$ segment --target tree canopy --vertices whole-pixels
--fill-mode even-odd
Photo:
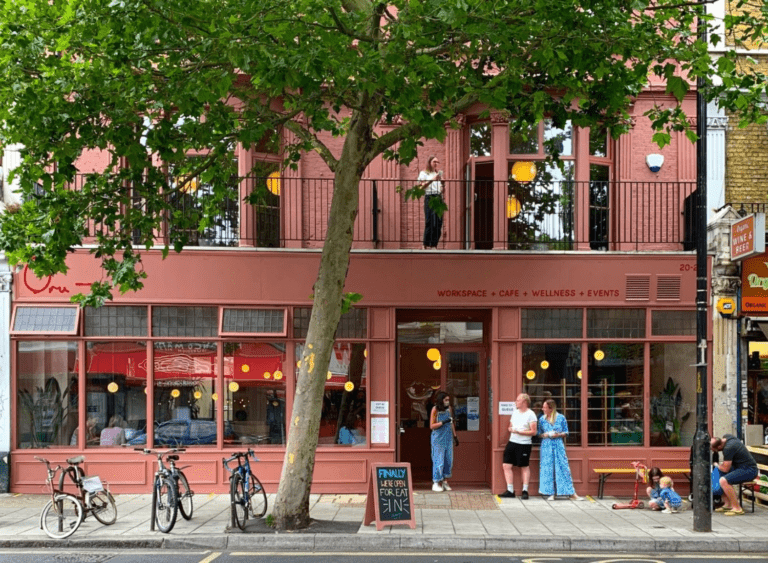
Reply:
[[[357,184],[366,167],[378,156],[409,163],[423,139],[442,140],[459,115],[476,106],[510,112],[513,127],[524,128],[548,116],[556,125],[607,126],[616,136],[628,128],[628,107],[654,74],[664,79],[670,96],[653,116],[661,144],[668,140],[668,129],[689,127],[678,105],[696,77],[720,73],[722,86],[708,90],[708,96],[723,94],[733,107],[754,108],[744,96],[757,96],[766,85],[739,83],[732,56],[722,56],[716,65],[696,35],[696,4],[667,0],[398,0],[385,3],[360,0],[5,0],[0,30],[0,144],[23,144],[23,163],[16,173],[25,204],[0,219],[0,246],[12,263],[23,262],[41,276],[66,271],[65,257],[83,242],[91,223],[97,226],[94,255],[102,261],[107,281],[95,283],[86,301],[92,304],[110,298],[115,287],[122,292],[142,288],[141,253],[160,243],[165,253],[183,248],[190,227],[206,228],[222,201],[232,197],[233,151],[236,146],[253,147],[280,130],[291,132],[281,150],[287,166],[305,151],[316,151],[335,175],[334,197],[307,342],[315,344],[315,372],[303,365],[299,385],[308,401],[301,424],[294,425],[286,449],[286,465],[302,466],[294,478],[303,488],[295,504],[278,515],[286,526],[304,524],[316,441],[291,442],[316,431],[322,382],[344,296],[342,291],[357,208]],[[200,176],[211,188],[192,217],[177,210],[187,179]],[[95,151],[105,156],[104,166],[75,189],[71,189],[82,156]],[[172,225],[170,243],[154,240],[164,221]],[[290,480],[284,469],[278,503],[290,501],[282,482]],[[339,150],[329,143],[333,138],[344,138]],[[726,89],[745,86],[732,96]]]

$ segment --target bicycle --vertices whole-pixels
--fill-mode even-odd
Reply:
[[[146,455],[152,454],[157,456],[158,468],[154,477],[152,500],[152,514],[151,529],[154,530],[155,523],[161,532],[168,533],[172,530],[176,522],[178,511],[186,521],[191,519],[193,514],[193,503],[192,498],[194,494],[190,487],[187,479],[182,470],[189,466],[177,468],[175,463],[180,457],[175,453],[183,453],[185,449],[172,449],[165,451],[154,451],[149,449],[135,448],[136,451],[140,451]],[[164,456],[168,465],[167,468],[163,460]]]
[[[41,514],[41,527],[50,538],[63,539],[73,534],[90,512],[100,522],[105,525],[111,525],[116,521],[117,511],[114,499],[108,490],[104,490],[102,482],[97,476],[86,477],[80,464],[84,462],[84,455],[67,459],[68,467],[64,468],[59,465],[52,469],[49,460],[35,456],[38,461],[45,463],[47,470],[46,482],[51,492],[51,499],[44,508]],[[67,475],[78,490],[79,495],[64,492],[64,480]],[[53,480],[57,472],[59,472],[58,488],[53,487]]]
[[[230,498],[232,514],[232,518],[238,527],[243,531],[250,512],[254,518],[262,518],[267,512],[267,498],[262,484],[251,471],[248,456],[252,457],[257,462],[254,452],[250,448],[247,452],[237,452],[231,457],[222,459],[224,468],[230,473]],[[235,468],[230,468],[228,464],[236,459],[239,465]]]

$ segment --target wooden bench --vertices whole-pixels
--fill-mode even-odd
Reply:
[[[768,502],[768,495],[760,492],[760,488],[768,486],[767,482],[759,479],[761,473],[764,474],[768,474],[768,465],[761,464],[757,463],[758,475],[754,480],[739,484],[739,502],[743,505],[743,496],[746,492],[751,498],[751,512],[755,512],[755,499],[757,498]]]
[[[603,498],[604,485],[608,478],[609,477],[614,474],[635,474],[637,469],[631,468],[596,468],[592,470],[599,476],[598,496],[599,500]],[[661,468],[664,475],[682,474],[691,482],[690,468]]]

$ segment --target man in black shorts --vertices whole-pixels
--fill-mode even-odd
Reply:
[[[515,498],[513,467],[521,467],[522,487],[521,499],[529,499],[528,489],[530,474],[529,462],[532,445],[532,438],[537,432],[537,421],[535,413],[530,409],[530,397],[523,393],[518,396],[515,402],[516,409],[511,416],[508,428],[510,437],[503,454],[503,469],[508,489],[498,496],[505,498]]]
[[[758,470],[756,462],[744,444],[736,437],[726,433],[722,438],[711,438],[711,451],[716,452],[723,452],[723,461],[716,465],[721,473],[720,484],[727,499],[722,507],[715,510],[718,512],[724,512],[727,516],[744,515],[743,511],[733,485],[750,481],[757,476]]]

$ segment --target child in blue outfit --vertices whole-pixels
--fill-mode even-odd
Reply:
[[[664,504],[665,508],[662,512],[667,513],[677,513],[682,504],[682,500],[679,494],[676,493],[673,488],[673,482],[670,476],[664,476],[659,480],[660,488],[660,497]]]

